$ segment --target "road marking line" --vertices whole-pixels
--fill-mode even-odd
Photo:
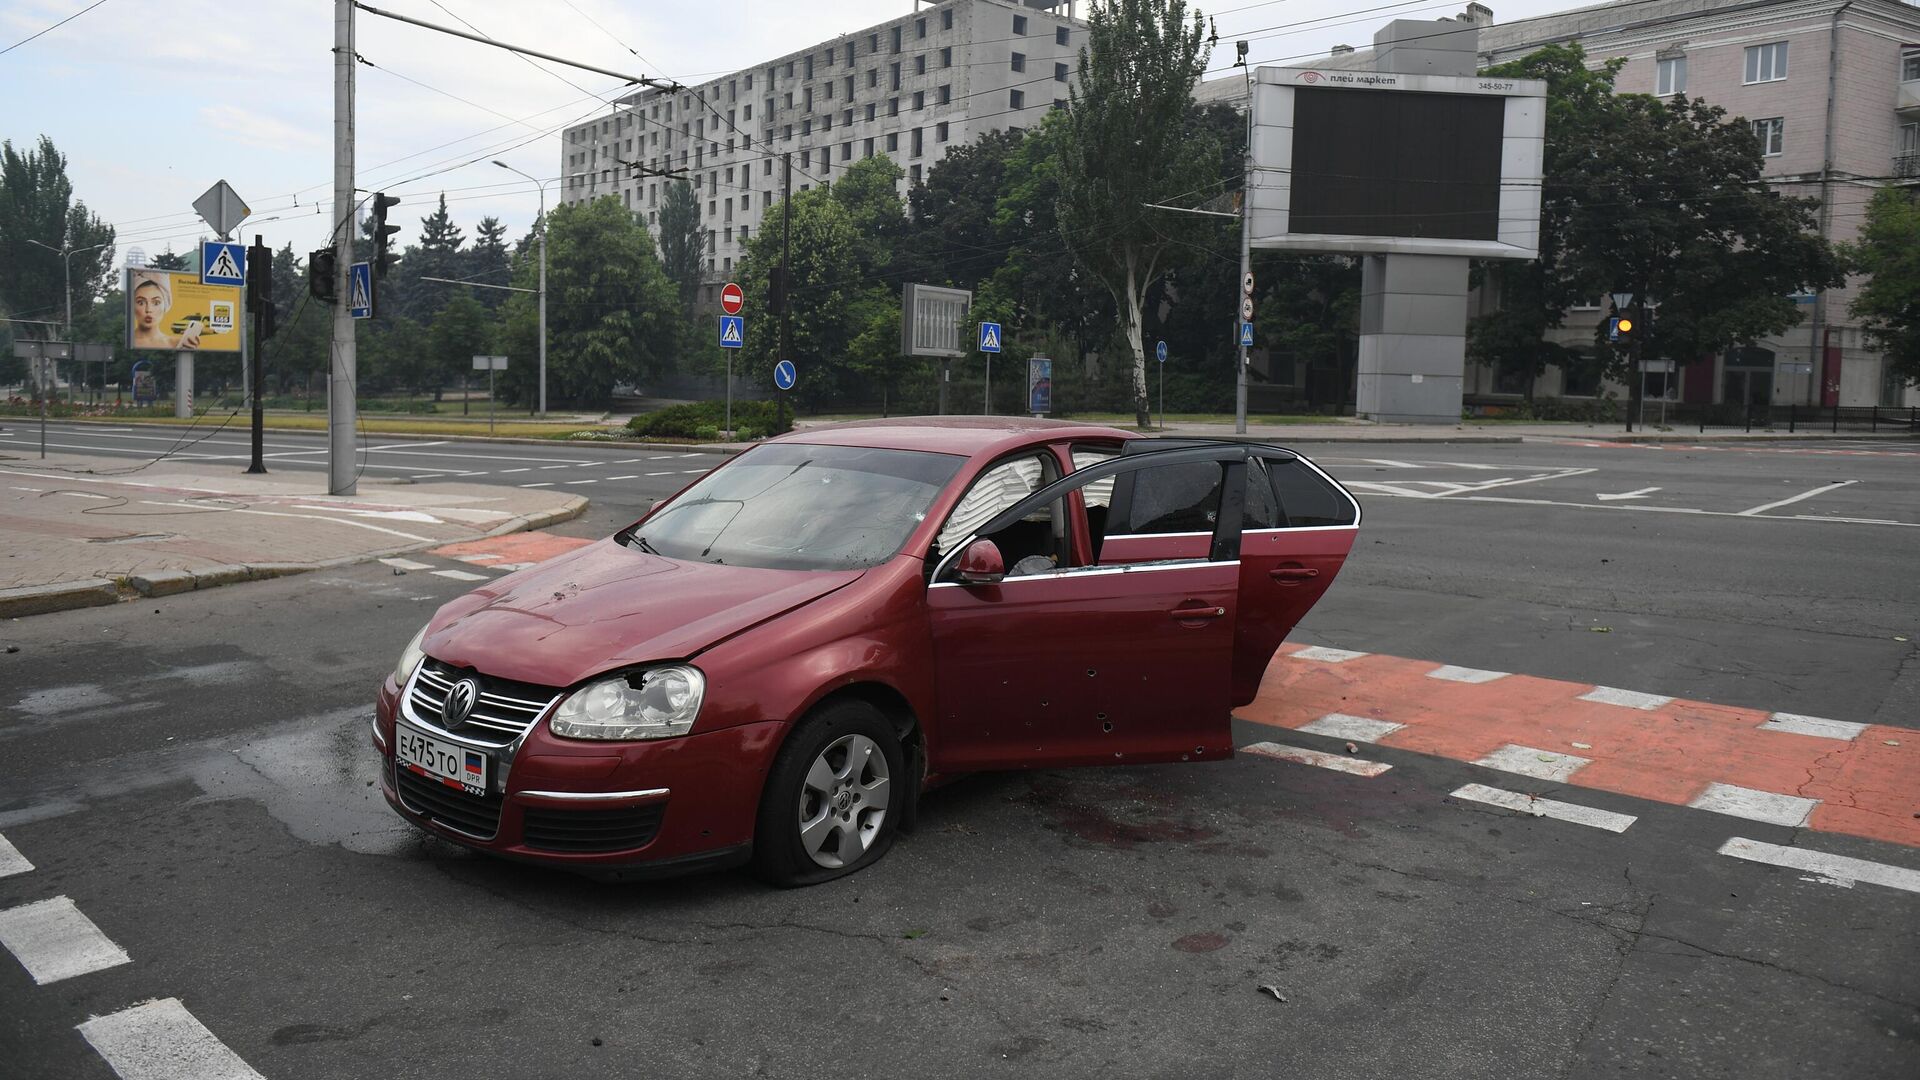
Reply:
[[[1330,713],[1296,730],[1312,734],[1358,742],[1376,743],[1386,736],[1404,728],[1405,724],[1339,713]]]
[[[368,451],[383,451],[416,449],[426,447],[447,445],[447,440],[434,440],[432,441],[413,441],[368,447]]]
[[[1784,732],[1849,741],[1863,733],[1868,725],[1861,723],[1840,721],[1791,713],[1773,712],[1768,720],[1759,725],[1759,730]]]
[[[675,455],[655,455],[647,458],[644,460],[666,460],[671,458]]]
[[[4,836],[0,834],[0,877],[6,877],[33,870],[34,866]]]
[[[486,564],[496,562],[504,556],[496,554],[470,554],[453,556],[459,561],[472,564]]]
[[[1370,653],[1317,646],[1307,646],[1290,655],[1297,659],[1330,663],[1340,663],[1366,657]]]
[[[539,468],[543,471],[573,467],[578,464],[585,464],[583,463],[568,463],[566,464],[543,466]]]
[[[683,470],[682,475],[699,475],[709,471],[704,469],[697,469],[695,470]]]
[[[379,562],[390,567],[407,571],[433,570],[433,565],[402,558],[380,558]]]
[[[523,488],[540,488],[554,486],[554,482],[538,482],[518,485]]]
[[[168,998],[148,1002],[77,1025],[77,1029],[122,1080],[264,1080],[260,1075],[193,1016],[178,999]]]
[[[1475,761],[1476,765],[1544,780],[1565,782],[1579,769],[1591,763],[1591,759],[1517,744],[1508,744]]]
[[[412,474],[409,479],[437,478],[446,475],[443,473],[431,472],[427,473]]]
[[[1604,686],[1597,686],[1592,690],[1579,696],[1577,700],[1608,704],[1645,711],[1651,711],[1672,702],[1672,697],[1645,693]]]
[[[1622,833],[1636,821],[1637,817],[1555,800],[1542,798],[1479,784],[1468,784],[1451,793],[1452,797],[1508,809],[1538,817],[1546,817],[1602,829],[1616,833]]]
[[[1717,813],[1796,828],[1804,827],[1821,800],[1770,792],[1721,783],[1713,783],[1687,805]]]
[[[1506,672],[1478,669],[1448,665],[1442,665],[1427,673],[1427,677],[1441,680],[1472,684],[1483,684],[1507,677],[1510,673]]]
[[[610,476],[606,478],[609,481],[629,480],[639,478],[638,474],[624,474],[626,475]]]
[[[580,480],[564,482],[565,485],[575,485],[594,484],[599,482],[598,479],[583,479],[585,480]]]
[[[1769,510],[1799,502],[1839,488],[1859,483],[1856,479],[1827,484],[1792,497],[1755,507],[1740,512],[1735,516],[1754,516]]]
[[[1379,776],[1393,767],[1387,763],[1342,756],[1269,742],[1261,742],[1239,748],[1241,752],[1368,777]]]
[[[1359,459],[1360,461],[1377,466],[1393,468],[1410,469],[1418,469],[1424,466],[1401,461],[1388,459]]]
[[[71,497],[75,497],[96,500],[110,500],[110,496],[90,492],[68,491],[57,491],[52,493]]]
[[[531,467],[521,467],[523,468],[505,469],[499,471],[502,475],[519,473],[523,473],[528,471],[532,471]]]
[[[661,471],[663,472],[651,472],[645,475],[648,477],[654,477],[672,475],[672,472]]]
[[[0,945],[4,945],[26,969],[38,986],[131,962],[127,953],[103,934],[66,895],[0,911]]]
[[[703,456],[702,453],[688,453],[677,455],[681,458],[695,458]]]
[[[1800,848],[1787,847],[1736,836],[1719,847],[1719,853],[1739,859],[1818,874],[1832,884],[1849,886],[1854,882],[1864,882],[1920,894],[1920,871],[1849,857]]]
[[[488,580],[485,575],[456,570],[434,570],[433,575],[461,581],[479,581]]]

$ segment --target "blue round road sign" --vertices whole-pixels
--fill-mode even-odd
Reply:
[[[1156,354],[1157,360],[1161,363],[1165,363],[1168,356],[1168,350],[1167,343],[1163,340],[1157,342],[1156,347]]]
[[[794,364],[788,360],[780,360],[774,368],[774,380],[778,389],[785,390],[791,390],[797,382],[797,371]]]

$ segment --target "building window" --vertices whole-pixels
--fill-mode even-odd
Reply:
[[[923,39],[927,36],[927,20],[923,18],[916,19],[916,38]]]
[[[1011,54],[1011,70],[1015,72],[1024,72],[1026,56],[1023,53],[1015,52]]]
[[[808,119],[803,119],[801,127],[801,133],[803,137],[810,136],[812,132],[812,121],[809,117]]]
[[[888,111],[887,115],[891,117],[899,115],[899,98],[890,98],[888,101]]]
[[[1752,130],[1760,142],[1764,156],[1776,156],[1782,153],[1784,124],[1783,119],[1777,117],[1751,121]]]
[[[802,164],[803,170],[811,167],[812,162],[810,149],[802,152]]]
[[[922,179],[922,166],[919,164],[913,164],[910,169],[909,179],[912,186],[919,186]]]
[[[940,67],[949,69],[952,65],[952,47],[945,47],[940,50]]]
[[[936,125],[936,141],[943,143],[947,142],[949,138],[949,124],[946,122],[941,122]]]
[[[898,144],[898,132],[891,132],[886,134],[885,139],[885,149],[889,152],[897,152],[899,147]]]
[[[770,176],[773,170],[773,159],[770,157],[763,160],[763,175]]]
[[[742,244],[746,244],[749,238],[749,226],[743,224],[739,230],[739,237]],[[743,202],[743,209],[746,207]]]
[[[794,63],[790,61],[785,64],[783,72],[783,76],[790,79],[794,76]]]
[[[878,53],[880,48],[879,43],[879,37],[878,33],[869,34],[869,53]]]
[[[925,108],[925,91],[915,91],[913,95],[913,109],[917,111]]]
[[[1784,80],[1788,73],[1788,42],[1777,42],[1768,44],[1747,47],[1745,51],[1745,75],[1744,82],[1748,84]]]
[[[854,64],[854,45],[850,40],[845,44],[844,61],[845,65],[851,68]]]
[[[782,140],[791,140],[793,136],[793,124],[785,124],[782,130]]]
[[[849,126],[854,123],[854,109],[848,108],[842,112],[842,124]]]
[[[1054,79],[1058,82],[1067,82],[1069,70],[1067,63],[1056,63],[1054,67]]]
[[[889,84],[890,91],[898,91],[901,87],[901,66],[899,62],[895,62],[890,65]]]
[[[1687,85],[1687,59],[1683,56],[1661,59],[1657,61],[1656,95],[1667,96],[1685,93]]]
[[[753,74],[749,74],[745,76],[744,83],[744,89],[749,90],[753,89]]]
[[[1028,27],[1028,21],[1026,17],[1022,15],[1014,15],[1012,19],[1012,33],[1015,35],[1026,35]]]
[[[810,54],[803,59],[803,69],[804,73],[803,78],[807,80],[814,78],[814,57]]]
[[[1024,92],[1018,89],[1009,90],[1009,107],[1016,110],[1024,108]]]
[[[894,26],[891,30],[890,37],[890,52],[897,55],[902,49],[902,27],[898,26]]]
[[[863,158],[870,158],[874,155],[875,149],[875,141],[873,137],[868,137],[863,140]]]
[[[1903,51],[1901,58],[1901,81],[1920,81],[1920,48],[1908,48]]]
[[[732,269],[732,260],[729,256],[728,258],[723,259],[723,267],[726,272],[730,274]]]
[[[941,30],[951,30],[954,24],[953,17],[953,8],[949,8],[941,10]]]
[[[809,87],[804,89],[803,94],[804,111],[811,112],[813,109],[814,90]]]
[[[841,149],[840,160],[845,161],[851,160],[852,156],[852,142],[848,141],[841,144]]]
[[[938,104],[943,105],[949,104],[951,100],[951,85],[943,85],[937,88],[937,100]]]
[[[854,76],[851,73],[843,78],[844,96],[849,102],[854,98],[855,90]]]
[[[864,109],[864,119],[867,121],[872,121],[876,119],[877,113],[877,103],[867,103]]]
[[[752,106],[750,103],[742,106],[742,120],[749,122],[752,120]]]
[[[911,156],[921,156],[923,152],[923,129],[917,127],[911,130]]]
[[[914,73],[917,75],[924,75],[927,69],[926,64],[926,54],[922,53],[916,55],[914,62]]]
[[[1064,26],[1056,27],[1055,41],[1057,46],[1064,47],[1069,46],[1069,32],[1068,28]]]

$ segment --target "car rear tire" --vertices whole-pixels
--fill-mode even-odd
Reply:
[[[901,745],[890,720],[877,708],[863,701],[847,700],[825,705],[803,720],[776,755],[759,810],[754,847],[754,871],[762,880],[784,887],[813,885],[852,873],[878,860],[892,844],[906,805],[908,777]]]

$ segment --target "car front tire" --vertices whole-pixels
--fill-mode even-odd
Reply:
[[[893,842],[908,801],[908,777],[902,749],[891,722],[879,709],[863,701],[835,701],[811,713],[792,733],[776,757],[759,810],[754,847],[754,871],[762,880],[784,887],[813,885],[852,873],[880,859]]]

